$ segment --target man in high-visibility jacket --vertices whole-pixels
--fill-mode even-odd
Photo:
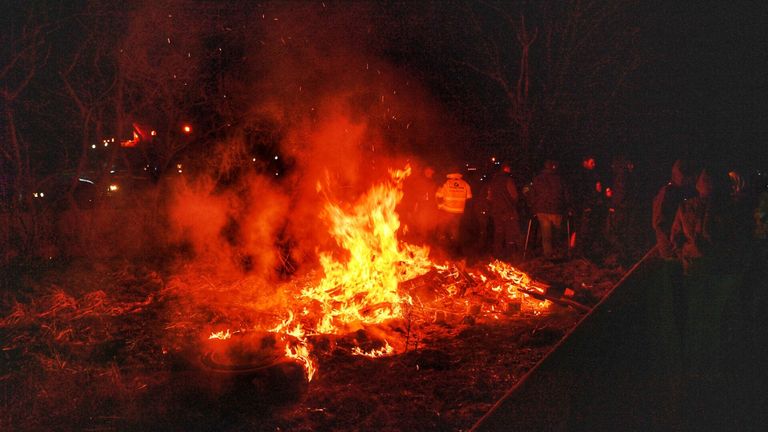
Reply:
[[[462,216],[464,212],[467,200],[472,198],[472,194],[470,186],[467,182],[463,180],[461,173],[451,173],[447,175],[447,180],[437,191],[435,196],[438,203],[438,207],[442,212],[445,219],[445,236],[454,248],[458,246],[460,224]]]

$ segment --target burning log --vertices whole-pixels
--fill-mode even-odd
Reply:
[[[441,281],[441,276],[434,267],[429,272],[406,281],[400,282],[399,287],[401,291],[409,293],[412,297],[417,298],[423,303],[427,303],[435,300],[442,295],[447,297],[448,291],[444,290]]]
[[[562,284],[556,284],[550,285],[536,280],[535,283],[531,285],[531,288],[521,288],[519,291],[530,296],[538,299],[551,301],[562,306],[568,306],[583,312],[587,312],[591,310],[591,308],[575,301],[572,298],[576,292]]]

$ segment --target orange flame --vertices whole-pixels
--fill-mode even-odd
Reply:
[[[503,289],[508,299],[516,299],[521,297],[521,293],[517,289],[522,288],[533,291],[544,293],[544,289],[526,273],[514,267],[509,264],[498,260],[495,260],[488,264],[488,269],[498,275],[506,283],[504,287],[500,286],[496,286],[492,289],[497,292]],[[526,307],[531,310],[536,315],[549,308],[551,302],[547,300],[536,300],[527,295],[522,296],[526,301]]]
[[[352,351],[353,355],[365,356],[374,358],[381,357],[394,353],[394,348],[385,340],[385,346],[378,349],[373,349],[368,351],[364,351],[358,347],[354,347]]]
[[[222,331],[214,332],[211,333],[208,339],[210,340],[215,339],[222,340],[226,340],[231,338],[232,334],[228,328],[226,331]]]
[[[493,261],[486,266],[494,276],[470,273],[448,264],[440,265],[430,262],[429,249],[400,242],[397,237],[401,222],[395,209],[402,197],[402,181],[411,171],[407,165],[404,170],[390,171],[391,179],[373,187],[352,205],[344,206],[328,201],[323,216],[330,226],[330,232],[342,251],[341,256],[328,252],[320,253],[320,262],[324,271],[323,279],[316,284],[306,284],[295,296],[295,303],[286,310],[287,317],[268,331],[276,334],[285,345],[284,355],[304,365],[308,382],[315,377],[318,369],[310,351],[309,334],[344,334],[361,327],[378,324],[393,319],[403,318],[406,305],[414,304],[411,297],[399,289],[400,283],[413,279],[435,268],[441,275],[458,280],[465,278],[479,280],[499,297],[500,304],[492,306],[488,311],[496,320],[505,303],[524,304],[526,309],[537,315],[549,307],[549,301],[538,301],[523,293],[519,289],[543,291],[547,286],[534,280],[524,272],[502,261]],[[353,348],[352,354],[375,358],[393,354],[395,350],[385,339],[383,347],[366,351],[358,347]],[[228,330],[210,333],[209,339],[227,339],[233,334]],[[459,283],[445,288],[449,296],[459,295]]]
[[[375,324],[403,316],[402,304],[411,304],[411,298],[398,292],[398,284],[427,272],[432,264],[428,258],[429,249],[398,242],[397,235],[401,223],[395,209],[402,196],[402,180],[411,173],[408,165],[404,170],[390,171],[391,181],[375,186],[348,211],[331,202],[326,203],[324,216],[331,225],[331,233],[339,246],[348,252],[348,258],[342,262],[329,253],[320,253],[320,261],[324,271],[324,277],[318,285],[304,287],[299,298],[317,302],[320,312],[313,331],[322,334],[341,334],[352,324]],[[295,342],[286,342],[285,355],[304,364],[308,380],[312,381],[317,369],[311,358],[305,329],[301,323],[294,323],[295,312],[289,310],[288,317],[269,331],[294,337]],[[394,348],[387,342],[381,349],[364,352],[358,347],[354,354],[378,357],[394,353]],[[311,318],[305,302],[299,302],[296,308],[301,308],[301,316]]]
[[[292,311],[289,311],[289,317],[284,320],[274,328],[268,331],[280,334],[293,336],[296,340],[296,344],[286,343],[285,353],[286,357],[294,359],[303,364],[304,366],[308,382],[312,380],[317,369],[309,354],[308,342],[301,323],[297,323],[292,329],[288,330],[289,326],[293,323],[294,315]]]
[[[337,261],[331,254],[321,253],[320,260],[325,276],[318,286],[309,286],[301,292],[303,297],[319,302],[322,309],[322,317],[315,328],[318,333],[338,333],[351,323],[372,324],[403,316],[402,304],[411,304],[411,298],[398,292],[398,283],[427,272],[431,265],[428,256],[428,249],[399,243],[397,237],[400,221],[395,209],[402,196],[402,180],[411,173],[408,165],[405,170],[390,171],[393,181],[375,186],[347,212],[336,204],[328,203],[325,208],[325,216],[331,224],[331,232],[338,245],[349,252],[349,258],[345,261]]]

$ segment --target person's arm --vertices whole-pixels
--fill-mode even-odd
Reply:
[[[652,205],[652,218],[651,225],[655,232],[663,231],[662,227],[663,221],[663,202],[665,198],[665,188],[662,188],[656,195],[653,200]]]
[[[674,257],[673,246],[670,240],[671,235],[664,230],[664,225],[663,204],[666,197],[666,188],[662,188],[657,194],[653,200],[652,213],[652,226],[654,230],[660,255],[664,258],[670,258]],[[682,218],[678,223],[678,229],[682,231]]]
[[[510,179],[507,180],[505,185],[508,193],[514,203],[517,203],[518,199],[519,198],[517,189],[514,180],[510,178]]]
[[[660,251],[663,257],[681,256],[682,247],[686,239],[683,227],[683,216],[682,205],[676,211],[669,238],[668,248],[660,243]],[[666,254],[662,252],[667,252]]]

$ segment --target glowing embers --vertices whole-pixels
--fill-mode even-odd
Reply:
[[[508,305],[504,310],[508,313],[517,310],[522,307],[533,312],[535,314],[539,314],[550,307],[551,302],[547,300],[540,300],[533,297],[528,293],[536,293],[544,295],[549,286],[543,282],[534,280],[526,273],[518,269],[507,263],[498,260],[494,260],[486,266],[489,270],[501,279],[499,280],[487,280],[483,282],[490,286],[491,290],[500,294],[505,298],[499,299]]]
[[[389,355],[394,353],[394,349],[385,339],[384,343],[386,344],[382,347],[377,349],[372,349],[367,351],[363,351],[360,347],[354,347],[352,351],[352,355],[365,356],[375,358]]]

